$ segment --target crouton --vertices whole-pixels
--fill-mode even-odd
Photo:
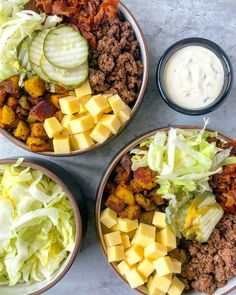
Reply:
[[[130,174],[121,166],[123,165],[118,164],[115,169],[116,176],[115,179],[114,179],[117,184],[128,183],[130,179]]]
[[[19,106],[18,106],[16,110],[17,117],[20,119],[24,120],[28,117],[29,111],[28,111],[24,109]]]
[[[140,216],[139,221],[140,223],[144,223],[147,224],[152,225],[153,218],[155,213],[155,211],[149,211],[147,212],[142,212]]]
[[[15,137],[23,141],[25,141],[29,135],[30,133],[30,129],[27,124],[23,121],[19,121],[16,128],[13,133]]]
[[[119,184],[116,189],[115,195],[126,204],[129,205],[133,205],[135,204],[134,197],[132,190],[130,186],[125,184]]]
[[[114,195],[110,195],[107,200],[105,204],[108,207],[113,210],[117,212],[123,211],[126,205],[124,202]]]
[[[31,135],[29,136],[33,137],[42,138],[47,138],[47,135],[44,129],[43,124],[44,123],[33,123],[31,126]]]
[[[4,88],[7,93],[12,94],[19,94],[20,90],[19,81],[19,76],[13,76],[9,78],[3,82]]]
[[[24,95],[20,97],[19,102],[20,107],[25,110],[29,111],[31,108],[30,104],[29,104],[26,96]]]
[[[10,107],[14,110],[16,110],[17,106],[18,108],[19,103],[18,99],[15,97],[14,96],[10,96],[10,98],[9,96],[6,102],[6,105]]]
[[[126,207],[123,211],[117,213],[123,218],[127,218],[132,220],[139,219],[141,213],[141,209],[139,205],[130,205]]]
[[[16,119],[16,116],[14,110],[10,107],[6,105],[4,105],[2,109],[1,116],[1,121],[0,123],[4,125],[10,126]]]
[[[151,200],[152,201],[158,206],[164,205],[165,204],[165,200],[162,197],[162,196],[157,193],[157,189],[153,189],[148,195],[148,196]]]
[[[136,184],[140,186],[142,188],[148,190],[150,190],[156,187],[157,185],[156,181],[155,183],[156,172],[152,171],[150,168],[146,167],[140,167],[142,168],[138,168],[134,173],[134,178],[137,179],[136,182]]]
[[[139,205],[144,209],[147,211],[150,211],[155,209],[156,208],[154,204],[147,198],[146,198],[141,194],[136,194],[135,196],[135,200],[138,204]]]
[[[3,106],[4,105],[7,93],[4,87],[2,86],[0,86],[0,106]]]
[[[105,187],[105,191],[104,189],[105,194],[109,195],[111,194],[115,194],[116,189],[116,185],[111,181],[108,181]]]
[[[26,143],[29,148],[34,152],[40,152],[51,151],[52,149],[52,145],[50,141],[39,138],[28,137]]]
[[[144,189],[141,187],[138,179],[132,179],[130,182],[131,190],[132,188],[133,193],[139,193],[143,191]]]
[[[25,80],[24,84],[24,88],[27,93],[31,96],[34,97],[38,97],[42,96],[45,92],[46,88],[45,87],[45,82],[42,80],[37,76],[34,76],[30,78],[26,80]]]

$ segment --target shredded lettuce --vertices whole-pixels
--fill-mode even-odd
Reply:
[[[50,279],[51,275],[56,271],[74,248],[75,242],[75,222],[73,210],[67,196],[57,184],[49,178],[38,171],[28,168],[20,167],[22,160],[20,160],[14,165],[8,165],[0,166],[0,222],[1,226],[0,237],[0,284],[8,284],[12,286],[20,282],[32,283],[46,279]]]

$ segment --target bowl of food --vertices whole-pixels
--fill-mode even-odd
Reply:
[[[0,249],[1,253],[0,272],[0,293],[8,295],[32,294],[36,295],[41,294],[53,286],[60,281],[70,268],[76,258],[81,245],[82,235],[82,221],[80,212],[76,200],[82,198],[77,184],[68,175],[63,169],[54,164],[47,161],[41,162],[29,159],[24,160],[22,159],[5,159],[0,161],[0,196],[1,226]]]
[[[220,295],[230,293],[236,286],[235,260],[236,242],[236,206],[235,195],[236,143],[229,138],[215,131],[192,126],[176,126],[154,130],[143,135],[125,146],[114,158],[105,172],[97,193],[96,210],[96,222],[98,238],[106,259],[115,272],[130,286],[142,294],[191,294],[198,295],[203,293]]]
[[[51,156],[64,156],[80,154],[97,148],[121,132],[134,116],[139,108],[146,89],[148,77],[148,49],[140,26],[128,9],[117,0],[112,1],[108,0],[98,1],[92,6],[89,0],[83,4],[79,4],[74,1],[66,7],[62,5],[60,1],[46,1],[37,0],[23,2],[28,4],[25,9],[21,6],[11,7],[11,4],[4,4],[9,12],[9,17],[2,21],[0,43],[5,44],[1,50],[0,103],[0,127],[3,135],[20,147],[36,153]]]
[[[201,115],[212,112],[222,105],[229,94],[232,87],[233,79],[233,68],[229,57],[221,47],[215,43],[209,40],[201,38],[189,38],[179,41],[166,50],[160,59],[157,70],[156,80],[159,91],[164,101],[173,109],[181,113],[189,115]]]

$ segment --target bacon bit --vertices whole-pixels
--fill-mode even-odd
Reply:
[[[42,11],[48,14],[55,14],[64,17],[64,21],[70,24],[74,25],[79,29],[81,33],[88,41],[93,48],[96,48],[97,44],[97,41],[93,33],[93,28],[98,26],[105,22],[106,20],[111,19],[115,16],[119,0],[62,0],[36,0],[36,7]]]

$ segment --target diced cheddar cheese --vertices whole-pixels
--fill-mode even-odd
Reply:
[[[181,272],[181,264],[182,266],[181,262],[176,259],[172,258],[171,257],[172,264],[172,268],[173,266],[172,271],[173,273],[180,274]]]
[[[123,232],[128,233],[138,228],[138,220],[131,220],[127,218],[118,218],[117,226],[116,226],[118,231],[119,230]]]
[[[139,262],[139,263],[137,267],[138,272],[146,278],[148,278],[152,273],[155,269],[152,262],[146,258]]]
[[[62,113],[65,114],[71,115],[79,112],[80,110],[80,106],[79,101],[77,97],[69,96],[67,97],[66,97],[59,99],[59,102]]]
[[[130,271],[131,271],[133,267],[128,264],[124,259],[123,261],[118,264],[117,267],[118,270],[120,274],[124,276],[125,275]]]
[[[129,239],[132,240],[136,232],[136,230],[131,230],[133,231],[128,232]],[[138,226],[137,225],[137,227],[138,227]]]
[[[92,91],[88,80],[83,84],[79,87],[80,88],[75,89],[76,96],[80,98],[81,97],[92,94]]]
[[[80,104],[80,114],[88,113],[87,112],[87,110],[84,105]]]
[[[172,268],[173,270],[172,262],[169,256],[167,256],[159,258],[153,262],[153,264],[156,270],[158,276],[160,277],[165,275],[172,274]]]
[[[166,256],[168,251],[167,252],[167,247],[163,245],[156,242],[154,242],[150,244],[144,249],[144,256],[149,259],[155,260],[161,257],[162,257]]]
[[[122,124],[126,123],[130,118],[131,116],[131,110],[126,104],[126,107],[125,108],[121,110],[117,113],[118,117]]]
[[[176,237],[175,235],[169,227],[166,227],[166,228],[158,232],[156,236],[156,241],[161,244],[165,245],[167,248],[169,252],[177,247],[176,241]]]
[[[122,233],[121,235],[122,243],[123,247],[124,245],[124,249],[130,248],[131,246],[130,240],[128,234]]]
[[[156,229],[155,227],[147,224],[141,223],[140,223],[137,231],[132,241],[132,245],[133,244],[139,245],[145,248],[147,246],[155,241],[155,237]]]
[[[69,122],[69,126],[73,134],[81,133],[85,132],[93,127],[94,124],[92,116],[91,116],[88,114],[84,115],[82,115],[82,116],[75,119]]]
[[[78,98],[79,100],[79,104],[83,106],[85,106],[91,98],[91,95],[88,95]],[[86,108],[86,112],[89,112],[87,110]]]
[[[50,138],[54,138],[52,137],[56,136],[62,132],[63,128],[59,121],[54,117],[53,117],[46,119],[44,122],[44,126],[43,126],[47,135]]]
[[[167,292],[171,284],[172,278],[172,274],[166,275],[159,277],[157,273],[156,272],[153,278],[153,286],[155,286],[165,293]]]
[[[152,221],[153,225],[154,225],[158,228],[163,229],[167,227],[166,220],[166,214],[161,212],[158,212],[156,211],[153,218],[153,223]]]
[[[103,115],[101,114],[100,114],[95,117],[93,117],[95,125],[96,124],[101,120],[101,119]]]
[[[61,121],[61,125],[62,125],[64,129],[68,129],[70,132],[69,123],[69,122],[77,118],[75,117],[77,116],[71,115],[64,115]]]
[[[130,271],[131,272],[126,273],[126,278],[132,289],[133,288],[138,288],[136,287],[143,285],[145,283],[145,279],[135,268]]]
[[[131,265],[133,265],[142,260],[144,255],[144,251],[142,247],[137,245],[133,245],[132,247],[127,250],[125,254],[126,256],[126,261]]]
[[[98,95],[94,96],[87,102],[85,106],[88,111],[91,115],[91,116],[95,117],[100,114],[104,112],[109,106],[109,105],[106,99],[101,95]]]
[[[169,289],[168,292],[169,295],[180,295],[183,291],[185,287],[185,285],[176,277],[174,277],[172,281]]]
[[[115,231],[117,232],[114,232],[107,234],[104,235],[104,239],[107,247],[109,247],[119,245],[122,243],[121,236],[120,232],[119,231]]]
[[[88,148],[94,144],[94,143],[91,137],[90,137],[88,132],[83,132],[85,133],[75,134],[70,136],[71,145],[73,150],[77,150],[84,149]]]
[[[121,126],[121,123],[116,115],[108,115],[110,114],[106,115],[107,114],[103,115],[100,121],[100,123],[101,123],[110,130],[113,134],[117,134],[117,133],[119,130]]]
[[[69,136],[61,135],[54,137],[53,142],[54,152],[58,154],[65,154],[70,153],[70,145]]]
[[[124,249],[122,245],[119,245],[117,246],[108,247],[107,249],[108,261],[111,262],[118,262],[124,259],[125,258],[125,254]]]
[[[100,144],[104,143],[109,137],[110,135],[110,130],[100,123],[98,123],[94,128],[90,134],[90,136],[92,139]]]
[[[112,112],[112,108],[110,106],[104,110],[104,113],[107,114]]]
[[[100,218],[100,222],[108,228],[110,228],[114,226],[116,223],[117,225],[117,213],[109,208],[106,208],[101,214]]]
[[[149,295],[165,295],[165,292],[161,291],[158,287],[154,282],[154,278],[152,277],[150,277],[147,284],[148,292]]]
[[[115,95],[114,95],[108,98],[108,101],[114,113],[117,114],[122,110],[124,109],[126,105],[122,100],[118,94],[117,94]]]

